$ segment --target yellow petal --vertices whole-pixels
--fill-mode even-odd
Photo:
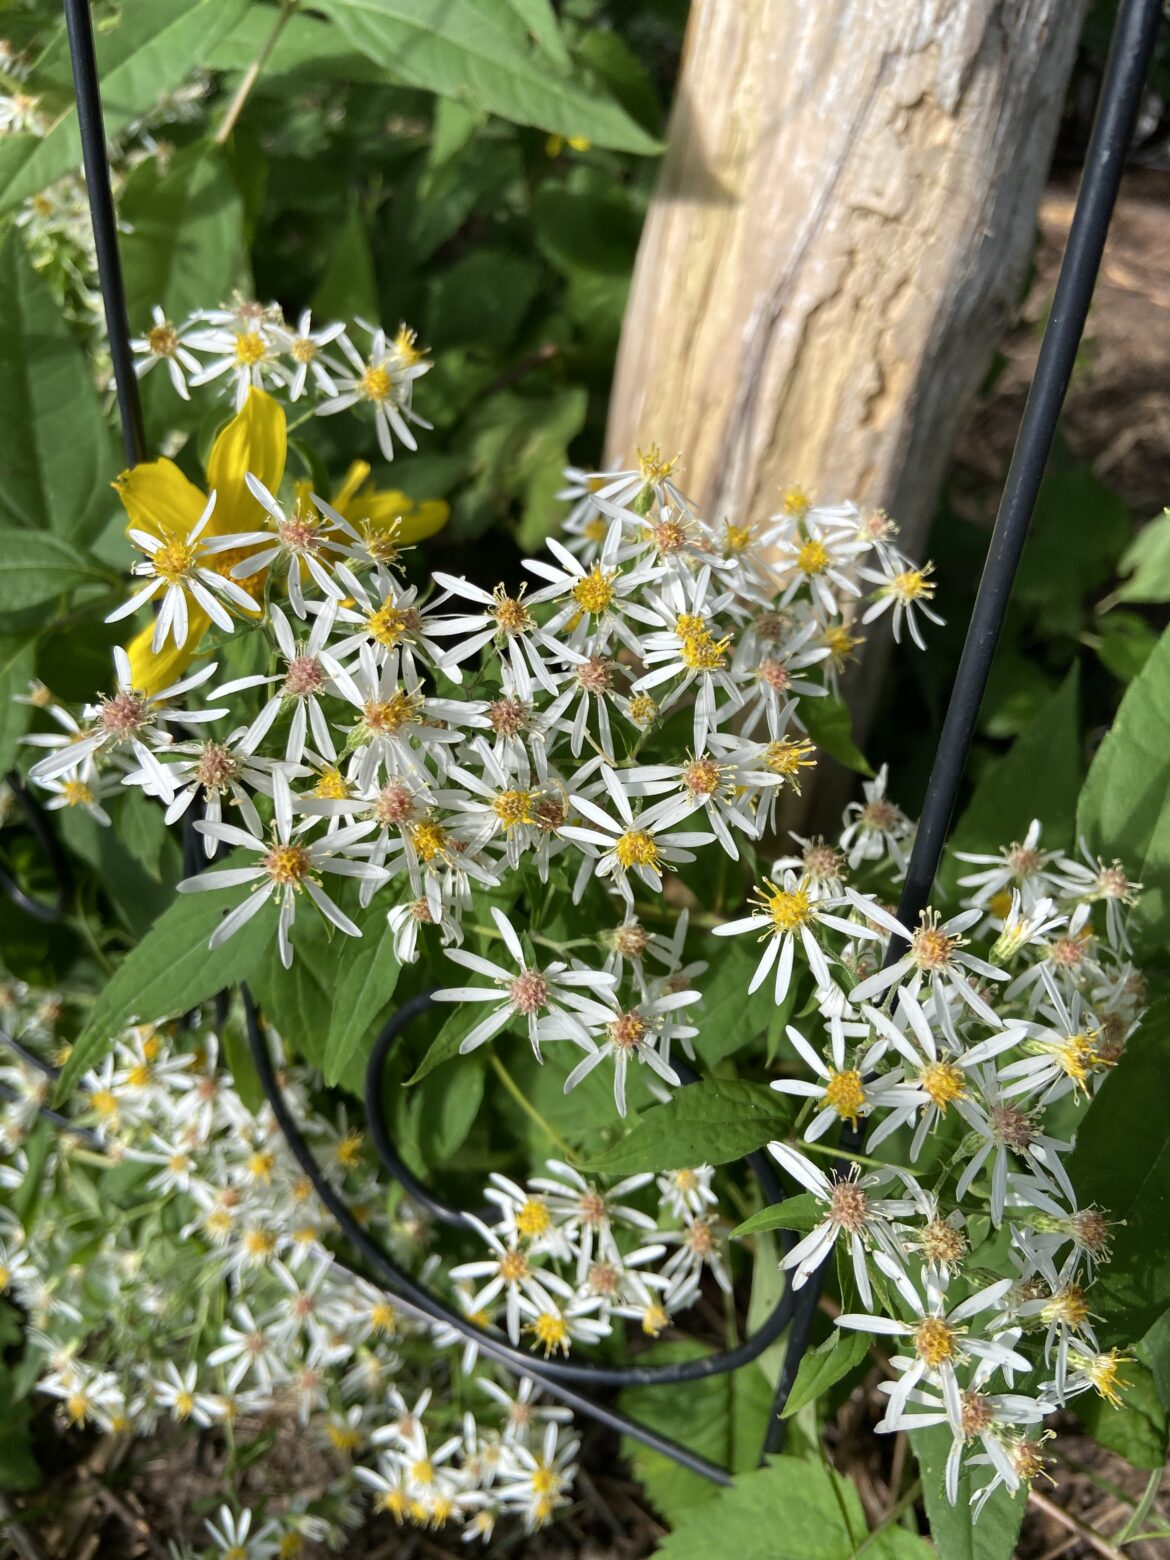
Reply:
[[[424,500],[402,516],[399,540],[404,544],[409,544],[433,535],[445,525],[449,517],[450,511],[449,505],[443,500]]]
[[[287,453],[287,435],[285,414],[279,403],[266,393],[253,387],[243,407],[217,435],[209,457],[206,475],[209,489],[214,489],[217,495],[216,508],[208,528],[208,535],[256,529],[264,522],[265,513],[245,486],[245,473],[252,472],[273,494],[278,490],[284,471]]]
[[[188,635],[182,648],[176,648],[173,639],[168,639],[161,652],[157,654],[151,648],[154,626],[149,622],[126,647],[130,662],[133,687],[143,693],[154,694],[178,680],[194,658],[199,643],[211,621],[202,610],[192,606],[189,610]]]
[[[141,463],[122,473],[114,485],[129,517],[129,524],[157,535],[184,537],[198,521],[206,503],[206,497],[182,472],[173,461],[163,458],[152,462]]]
[[[370,475],[370,466],[368,462],[357,460],[352,462],[340,486],[331,498],[332,506],[347,518],[352,518],[347,506],[353,503],[362,485]]]

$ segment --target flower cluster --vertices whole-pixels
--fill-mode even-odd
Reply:
[[[227,387],[239,412],[252,388],[280,391],[293,403],[308,393],[315,398],[314,412],[329,415],[363,404],[372,411],[380,449],[386,460],[394,459],[394,438],[411,451],[417,447],[410,425],[428,426],[412,408],[414,382],[430,368],[416,342],[415,333],[403,325],[391,339],[382,328],[358,322],[369,340],[364,352],[354,345],[344,321],[315,326],[307,309],[293,322],[286,321],[279,306],[236,297],[229,307],[191,312],[178,326],[156,305],[150,329],[131,343],[140,360],[135,367],[140,379],[158,364],[165,364],[172,386],[183,399],[190,399],[189,381],[194,388],[218,381]]]
[[[962,905],[902,924],[889,908],[912,848],[914,825],[887,795],[884,769],[848,808],[837,840],[810,839],[761,870],[785,790],[796,790],[814,761],[819,714],[859,639],[853,630],[884,615],[918,644],[933,614],[931,573],[902,554],[890,519],[790,492],[763,521],[705,521],[656,449],[628,470],[569,473],[567,526],[517,581],[487,587],[450,572],[410,578],[405,517],[379,525],[303,485],[283,484],[284,414],[268,389],[325,394],[318,411],[371,402],[382,435],[403,438],[418,361],[410,338],[356,355],[343,332],[288,331],[267,309],[200,314],[158,356],[202,382],[231,376],[238,408],[209,458],[206,494],[164,461],[127,472],[120,486],[147,579],[126,609],[159,602],[158,616],[116,660],[116,690],[76,716],[36,690],[60,728],[29,739],[48,750],[29,771],[59,806],[90,806],[129,787],[161,803],[169,823],[188,813],[213,865],[178,888],[229,894],[212,948],[267,913],[287,968],[308,912],[345,938],[389,927],[397,966],[457,967],[462,984],[442,985],[445,1054],[473,1052],[513,1030],[571,1091],[606,1067],[617,1111],[670,1096],[702,1036],[703,979],[695,926],[760,943],[742,993],[771,992],[784,1071],[773,1087],[791,1098],[802,1145],[773,1144],[775,1158],[818,1210],[807,1234],[784,1259],[799,1287],[841,1241],[864,1312],[847,1309],[839,1324],[901,1339],[882,1428],[945,1421],[955,1437],[947,1478],[954,1497],[964,1457],[992,1471],[976,1499],[1041,1467],[1037,1426],[1078,1390],[1116,1391],[1118,1355],[1098,1351],[1085,1288],[1110,1246],[1106,1214],[1079,1204],[1065,1166],[1077,1112],[1140,1021],[1144,992],[1127,943],[1125,916],[1138,891],[1119,865],[1041,848],[1039,826],[999,854],[965,858]],[[469,1309],[550,1353],[603,1338],[620,1316],[653,1334],[693,1298],[705,1273],[729,1285],[706,1176],[660,1189],[680,1227],[668,1230],[642,1205],[640,1179],[603,1194],[559,1160],[539,1182],[492,1179],[480,1257],[448,1268]],[[721,888],[691,866],[703,846],[756,882],[747,914],[723,921]],[[820,1141],[836,1127],[867,1138],[872,1170],[825,1171],[818,1156],[849,1166],[849,1151]],[[319,347],[294,371],[293,337]],[[597,1127],[609,1106],[588,1086]],[[179,351],[209,357],[196,374]]]
[[[776,1079],[771,1087],[800,1101],[803,1147],[777,1141],[769,1146],[780,1167],[812,1197],[811,1229],[782,1260],[799,1288],[839,1244],[864,1309],[840,1315],[836,1325],[898,1340],[880,1431],[946,1423],[953,1435],[946,1485],[954,1501],[964,1460],[990,1473],[973,1498],[977,1511],[1000,1484],[1013,1491],[1044,1468],[1042,1422],[1077,1394],[1090,1389],[1117,1403],[1124,1355],[1098,1347],[1088,1291],[1096,1268],[1110,1257],[1110,1224],[1105,1210],[1080,1202],[1065,1165],[1080,1110],[1137,1029],[1144,1006],[1144,983],[1131,958],[1123,914],[1140,890],[1118,864],[1042,849],[1039,822],[1023,839],[992,855],[961,853],[963,909],[946,919],[930,909],[910,928],[848,881],[860,864],[902,876],[909,825],[887,798],[882,775],[849,815],[836,848],[818,841],[805,851],[800,876],[784,861],[759,891],[757,914],[715,929],[718,934],[761,929],[766,944],[755,982],[777,964],[781,994],[790,979],[781,961],[803,951],[816,986],[817,1031],[789,1022],[785,1032],[800,1073]],[[869,1154],[900,1152],[863,1174],[845,1152],[829,1171],[813,1158],[829,1128],[864,1126]],[[898,939],[905,954],[876,969],[871,938],[874,926]],[[1010,1274],[985,1282],[1003,1257],[991,1248],[1005,1234]]]
[[[266,1492],[254,1508],[238,1499],[207,1524],[215,1553],[259,1559],[295,1554],[308,1538],[340,1547],[367,1509],[387,1511],[400,1523],[436,1528],[457,1523],[467,1538],[488,1540],[501,1517],[540,1527],[570,1498],[577,1445],[566,1410],[543,1400],[532,1378],[506,1379],[446,1328],[417,1322],[344,1264],[329,1244],[331,1221],[266,1109],[251,1113],[219,1065],[220,1037],[212,1028],[197,1028],[187,1039],[140,1025],[124,1034],[101,1066],[87,1075],[70,1111],[81,1138],[59,1133],[35,1176],[40,1207],[33,1239],[10,1210],[0,1210],[0,1290],[26,1311],[37,1390],[56,1402],[62,1425],[147,1436],[162,1428],[230,1431],[239,1447],[265,1429],[314,1446],[329,1476],[318,1496]],[[405,1201],[388,1217],[363,1139],[306,1068],[286,1066],[284,1089],[331,1181],[423,1275],[434,1267],[427,1225]],[[32,1190],[25,1144],[48,1093],[62,998],[12,983],[3,989],[3,1021],[20,1048],[0,1066],[1,1188]],[[596,1262],[619,1260],[608,1220],[658,1232],[653,1219],[613,1202],[614,1192],[591,1187],[579,1195],[578,1223],[588,1221]],[[574,1190],[573,1173],[559,1167],[565,1198]],[[568,1237],[569,1217],[558,1207],[558,1224]]]

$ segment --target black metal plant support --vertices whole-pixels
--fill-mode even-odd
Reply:
[[[1064,259],[935,758],[898,912],[903,925],[913,927],[927,905],[945,841],[990,667],[1091,300],[1161,14],[1161,0],[1122,0]],[[256,1008],[246,985],[242,993],[251,1049],[263,1089],[290,1149],[357,1254],[407,1311],[473,1339],[485,1355],[520,1373],[531,1375],[567,1406],[664,1454],[683,1466],[722,1485],[731,1482],[728,1471],[586,1394],[580,1388],[676,1384],[730,1371],[753,1361],[788,1328],[787,1347],[764,1451],[781,1447],[785,1422],[780,1418],[811,1334],[824,1269],[795,1293],[787,1286],[764,1324],[738,1347],[678,1365],[614,1367],[537,1359],[473,1323],[417,1282],[357,1220],[318,1164],[288,1108],[272,1066]],[[88,0],[64,0],[89,200],[127,457],[136,462],[147,454],[129,336]],[[414,1177],[397,1153],[382,1116],[382,1081],[386,1058],[404,1028],[431,1003],[430,993],[422,993],[403,1006],[382,1029],[368,1064],[365,1105],[371,1139],[382,1165],[433,1218],[448,1225],[464,1225],[469,1215],[442,1200]],[[68,867],[40,809],[17,784],[17,795],[58,879],[61,897],[56,907],[27,899],[7,875],[0,872],[0,889],[43,921],[61,915],[68,892]],[[768,1201],[779,1202],[785,1193],[766,1154],[746,1156]],[[863,1134],[846,1132],[840,1141],[847,1152],[859,1150]],[[891,939],[886,962],[900,956],[898,939]]]

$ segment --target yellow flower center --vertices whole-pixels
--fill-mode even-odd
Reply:
[[[651,834],[645,831],[633,829],[624,832],[616,841],[615,852],[620,865],[627,870],[636,866],[658,867],[659,853],[656,842]]]
[[[634,695],[631,699],[628,707],[629,715],[632,721],[639,725],[651,725],[658,715],[658,706],[650,695],[643,693]]]
[[[922,1320],[915,1329],[914,1338],[917,1353],[929,1368],[934,1369],[955,1357],[958,1351],[956,1329],[941,1318],[929,1317]]]
[[[568,1325],[562,1316],[549,1312],[541,1312],[536,1318],[529,1330],[535,1335],[536,1344],[544,1349],[547,1358],[557,1348],[567,1355],[570,1335]]]
[[[174,1405],[174,1412],[176,1417],[180,1419],[188,1419],[194,1408],[194,1396],[188,1390],[182,1390],[176,1394]]]
[[[527,1277],[529,1271],[527,1259],[522,1252],[515,1250],[508,1250],[501,1258],[499,1264],[499,1276],[508,1283],[517,1283]]]
[[[584,526],[583,535],[588,541],[596,543],[603,543],[608,533],[608,522],[600,516],[592,519]]]
[[[235,356],[237,364],[241,366],[253,366],[263,361],[267,354],[267,346],[262,336],[256,332],[243,332],[236,335]]]
[[[806,491],[799,485],[792,485],[784,491],[781,498],[781,506],[784,513],[800,520],[806,514],[811,506],[811,500]]]
[[[764,886],[756,891],[755,902],[770,916],[777,935],[793,934],[812,924],[812,899],[803,880],[792,891],[777,887],[770,879],[764,879]]]
[[[175,352],[179,344],[179,337],[171,322],[167,321],[148,330],[146,336],[147,345],[151,354],[158,357],[169,357]]]
[[[264,855],[263,864],[272,881],[279,886],[299,886],[310,873],[311,859],[307,850],[296,844],[276,844]]]
[[[419,362],[423,355],[423,350],[417,347],[417,332],[405,325],[401,325],[395,336],[394,348],[400,360],[408,367],[413,366]]]
[[[299,337],[294,340],[290,349],[290,354],[294,361],[301,364],[311,363],[318,353],[318,344],[308,337]]]
[[[372,1330],[377,1333],[387,1335],[395,1334],[397,1327],[397,1314],[393,1305],[386,1301],[377,1302],[371,1307],[370,1318]]]
[[[406,723],[418,716],[422,696],[400,691],[383,701],[368,701],[363,708],[363,724],[369,732],[381,734],[394,734]]]
[[[862,642],[862,638],[851,634],[842,624],[827,628],[822,637],[822,643],[830,650],[830,658],[835,665],[840,666],[851,658],[853,649]]]
[[[388,370],[381,365],[369,364],[361,375],[358,388],[362,396],[373,402],[382,402],[390,399],[393,388],[392,378]]]
[[[507,830],[519,825],[533,823],[533,792],[521,790],[507,790],[498,794],[491,803],[492,811]]]
[[[346,799],[350,793],[348,783],[341,771],[335,766],[324,769],[311,793],[317,797],[325,799]]]
[[[448,851],[448,832],[436,822],[424,821],[413,826],[409,831],[411,842],[421,862],[428,863],[438,857],[445,857]]]
[[[830,1069],[829,1080],[823,1092],[824,1103],[831,1108],[843,1119],[849,1120],[855,1128],[865,1104],[864,1088],[860,1072],[855,1069],[846,1069],[839,1072]]]
[[[1077,1369],[1083,1370],[1096,1391],[1114,1407],[1120,1407],[1122,1402],[1121,1393],[1132,1384],[1120,1378],[1118,1372],[1121,1365],[1132,1361],[1134,1356],[1123,1354],[1114,1348],[1107,1353],[1085,1356],[1074,1351],[1070,1353],[1070,1363]]]
[[[107,1089],[102,1089],[94,1092],[91,1096],[91,1104],[100,1116],[110,1117],[116,1114],[119,1108],[117,1099],[113,1092]]]
[[[533,1491],[538,1495],[548,1495],[556,1492],[559,1484],[558,1477],[552,1469],[539,1462],[529,1478]]]
[[[764,765],[770,772],[794,781],[802,768],[814,767],[816,763],[815,748],[812,742],[806,738],[796,739],[784,738],[768,744],[763,756]]]
[[[715,640],[711,634],[705,630],[698,634],[690,635],[683,639],[680,655],[684,664],[693,670],[713,671],[722,669],[726,663],[726,652],[731,642],[730,635],[721,640]]]
[[[644,451],[640,449],[637,452],[639,471],[645,481],[654,483],[662,481],[673,472],[679,458],[665,459],[658,444],[653,444]]]
[[[935,585],[926,578],[930,568],[930,564],[921,569],[910,569],[897,574],[891,580],[888,587],[889,592],[906,602],[922,599],[929,600],[933,597]]]
[[[338,1163],[343,1169],[351,1170],[357,1166],[360,1161],[363,1141],[362,1134],[356,1130],[349,1133],[341,1139],[336,1148],[336,1156]]]
[[[367,629],[371,637],[380,644],[388,648],[392,648],[417,624],[417,614],[409,610],[403,611],[388,601],[367,617]]]
[[[614,598],[615,592],[613,583],[617,576],[617,571],[607,572],[595,564],[589,574],[575,585],[571,592],[572,598],[584,612],[594,615],[600,615],[608,609]]]
[[[426,1459],[420,1459],[412,1464],[409,1471],[410,1478],[414,1482],[425,1486],[434,1482],[434,1471],[431,1462]]]
[[[69,807],[84,806],[92,805],[95,797],[91,787],[83,781],[72,779],[67,779],[62,784],[61,793]]]
[[[669,1316],[665,1309],[657,1303],[652,1303],[645,1311],[642,1318],[642,1329],[645,1334],[652,1337],[656,1337],[669,1325]]]
[[[924,1068],[919,1075],[919,1082],[934,1104],[945,1114],[948,1105],[965,1095],[965,1081],[961,1070],[953,1064],[939,1061]]]
[[[155,552],[151,559],[151,566],[155,574],[170,584],[180,583],[191,571],[196,561],[197,549],[193,546],[176,540],[169,542]]]
[[[796,566],[807,576],[816,576],[825,572],[830,563],[830,555],[822,542],[817,539],[810,539],[801,546],[796,555]]]
[[[551,1226],[551,1217],[547,1206],[543,1200],[536,1198],[528,1198],[519,1208],[516,1213],[516,1226],[519,1233],[524,1239],[534,1239],[544,1234]]]
[[[730,521],[725,524],[724,545],[726,554],[734,555],[746,550],[752,542],[753,529],[750,525],[742,526],[735,526]]]

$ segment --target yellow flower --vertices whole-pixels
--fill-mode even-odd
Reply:
[[[547,136],[545,144],[545,154],[551,158],[556,158],[565,150],[566,146],[573,150],[580,152],[588,151],[591,147],[591,141],[585,137],[575,136],[565,137],[559,134],[554,133]]]
[[[252,472],[271,491],[278,490],[284,471],[287,449],[285,413],[279,404],[262,390],[251,388],[243,407],[217,435],[206,466],[206,487],[217,494],[215,509],[204,533],[206,537],[258,529],[263,523],[263,512],[245,484],[245,473]],[[138,464],[122,474],[115,485],[132,526],[181,541],[197,522],[207,502],[207,494],[191,483],[174,462],[166,458]],[[145,693],[155,693],[177,680],[193,658],[210,621],[198,608],[191,611],[187,639],[180,649],[170,639],[158,655],[152,649],[153,625],[148,624],[128,646],[134,688]],[[225,573],[238,561],[233,552],[218,553],[216,567]]]
[[[407,545],[431,536],[445,525],[450,513],[448,503],[437,499],[416,501],[400,490],[379,490],[368,480],[371,468],[367,462],[355,461],[350,466],[340,486],[331,498],[331,505],[358,530],[391,533],[399,521],[395,539],[400,545]]]

